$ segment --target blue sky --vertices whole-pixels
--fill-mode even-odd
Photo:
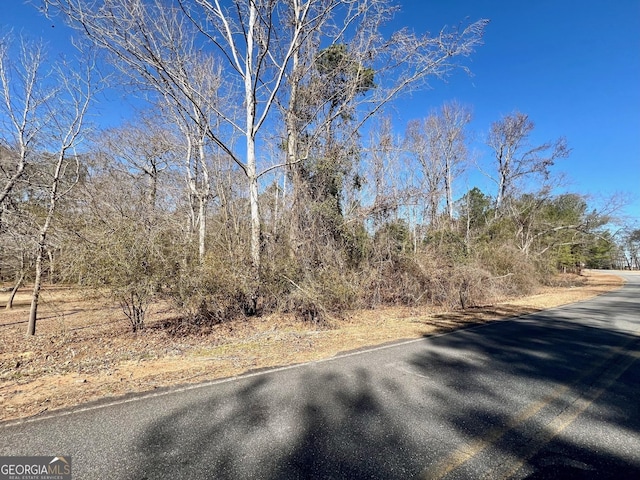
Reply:
[[[406,26],[419,32],[428,31],[436,33],[445,25],[454,26],[465,20],[490,19],[483,46],[466,62],[473,72],[472,78],[458,71],[445,83],[435,80],[431,90],[415,94],[396,105],[394,116],[400,130],[408,120],[423,117],[446,101],[455,99],[472,107],[474,114],[473,128],[475,134],[474,148],[481,162],[490,160],[483,141],[492,122],[516,110],[528,114],[536,125],[534,141],[541,142],[565,136],[572,150],[570,158],[559,161],[557,170],[566,173],[569,184],[565,190],[594,195],[594,201],[620,191],[632,197],[632,203],[626,207],[624,213],[640,221],[640,0],[539,0],[535,1],[479,0],[400,0],[401,11],[394,20],[394,27]],[[70,33],[59,20],[52,22],[41,17],[33,6],[25,5],[19,0],[4,0],[0,8],[0,32],[10,30],[47,41],[53,54],[68,50]],[[489,184],[481,176],[470,175],[466,182],[489,191]]]
[[[446,83],[432,82],[433,90],[415,95],[398,109],[400,119],[419,118],[444,101],[454,99],[473,107],[477,149],[488,160],[481,144],[492,122],[515,110],[528,114],[536,125],[534,136],[540,143],[565,135],[572,150],[571,157],[558,161],[557,170],[567,173],[568,190],[600,197],[623,191],[634,199],[625,210],[626,214],[640,220],[640,1],[636,0],[566,0],[508,1],[468,0],[464,1],[404,0],[401,14],[395,20],[416,29],[436,31],[445,24],[453,26],[466,17],[473,21],[483,17],[491,20],[484,38],[484,43],[466,64],[473,70],[473,78],[458,73]]]

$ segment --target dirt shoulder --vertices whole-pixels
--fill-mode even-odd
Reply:
[[[342,352],[407,338],[415,338],[485,322],[512,317],[586,299],[620,287],[624,280],[614,275],[587,272],[583,277],[564,276],[560,286],[542,289],[534,295],[497,304],[460,311],[399,307],[349,312],[342,318],[333,319],[329,327],[319,328],[287,316],[269,316],[225,323],[203,332],[171,334],[171,330],[180,330],[168,305],[158,305],[151,311],[148,326],[141,334],[130,333],[127,322],[118,308],[101,298],[87,298],[86,293],[71,288],[53,287],[45,289],[37,334],[34,338],[25,338],[29,291],[20,292],[11,311],[3,310],[9,293],[0,293],[0,421],[27,417],[87,402],[165,387],[235,376],[250,370],[305,362],[331,357]]]

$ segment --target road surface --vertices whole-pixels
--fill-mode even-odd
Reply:
[[[623,274],[628,283],[621,289],[585,302],[443,335],[342,355],[328,360],[251,374],[238,378],[80,407],[43,418],[0,424],[0,455],[72,455],[74,479],[282,479],[533,478],[640,478],[640,275]]]

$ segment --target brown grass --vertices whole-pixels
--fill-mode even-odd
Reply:
[[[556,286],[542,289],[535,295],[488,306],[459,311],[399,307],[347,312],[340,318],[331,319],[329,327],[316,327],[287,316],[269,316],[225,323],[201,332],[173,336],[165,325],[174,321],[169,305],[157,304],[150,313],[146,329],[142,333],[130,334],[128,322],[118,308],[103,298],[69,287],[49,287],[44,290],[36,337],[28,338],[24,336],[29,305],[29,290],[21,291],[11,311],[3,310],[9,294],[0,292],[0,420],[21,418],[106,397],[148,391],[157,388],[235,376],[254,369],[305,362],[333,356],[340,352],[452,330],[465,326],[515,316],[585,299],[622,286],[622,279],[613,275],[589,274],[581,277],[564,275]]]

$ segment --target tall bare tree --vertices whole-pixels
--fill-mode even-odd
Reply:
[[[443,105],[439,111],[433,111],[422,121],[413,121],[408,124],[406,135],[406,146],[410,153],[418,162],[421,168],[427,200],[427,208],[428,216],[432,225],[437,223],[440,207],[444,202],[446,219],[450,222],[453,218],[454,209],[453,198],[453,183],[455,179],[463,170],[467,160],[466,135],[466,128],[471,120],[471,114],[469,109],[456,102],[448,102]]]
[[[161,0],[107,0],[99,4],[82,0],[45,0],[45,5],[57,9],[67,15],[73,25],[85,32],[97,45],[112,53],[120,65],[165,99],[178,114],[189,122],[189,153],[197,152],[201,161],[203,131],[246,175],[251,215],[251,256],[256,274],[260,264],[260,219],[258,205],[258,173],[256,159],[256,134],[265,122],[275,98],[275,93],[281,84],[290,49],[283,59],[275,59],[273,49],[267,49],[275,37],[274,17],[276,9],[272,3],[238,2],[237,9],[227,9],[218,2],[192,2],[180,1],[172,6]],[[199,35],[227,65],[227,73],[232,80],[223,95],[240,100],[228,103],[233,107],[227,110],[213,101],[220,97],[209,95],[211,80],[206,83],[206,91],[202,89],[201,65],[210,65],[211,57],[195,46]],[[246,139],[244,149],[236,149],[232,137],[228,136],[230,130],[239,130]],[[225,124],[218,130],[213,130],[212,125],[221,123],[210,121],[212,112]],[[244,120],[238,117],[236,108],[237,104],[244,105]],[[210,75],[216,75],[216,70],[210,70]]]
[[[46,105],[51,122],[47,129],[47,139],[44,143],[50,152],[42,153],[44,167],[43,178],[48,180],[46,186],[48,196],[45,217],[39,228],[38,236],[36,244],[35,275],[27,332],[28,336],[35,334],[40,291],[42,283],[44,257],[46,253],[47,237],[59,202],[79,182],[80,172],[80,161],[75,149],[82,138],[86,114],[95,89],[92,79],[92,71],[95,66],[89,58],[83,68],[72,68],[66,65],[57,67],[56,72],[59,87],[55,94]]]
[[[298,140],[304,136],[319,138],[328,125],[335,125],[335,120],[355,112],[351,99],[361,94],[362,75],[374,70],[380,86],[390,82],[386,88],[377,88],[366,107],[355,117],[350,133],[354,136],[367,120],[401,93],[424,84],[428,77],[446,74],[455,63],[454,57],[469,54],[480,41],[487,21],[476,22],[459,31],[443,32],[436,36],[418,36],[402,31],[385,38],[380,30],[394,10],[386,0],[289,0],[282,2],[267,0],[176,0],[172,5],[162,0],[42,0],[48,10],[63,12],[73,25],[88,35],[96,44],[112,53],[118,62],[174,104],[186,116],[200,126],[203,101],[219,118],[220,128],[213,130],[212,123],[207,126],[207,135],[237,166],[245,176],[250,213],[250,256],[257,289],[261,258],[261,221],[259,205],[259,179],[276,167],[262,153],[260,135],[266,125],[275,129],[277,117],[272,114],[277,103],[281,101],[288,121],[288,156],[285,163],[291,165],[301,161],[306,155]],[[346,46],[345,65],[356,66],[356,72],[348,71],[351,80],[333,91],[338,95],[323,95],[309,118],[296,125],[293,120],[298,113],[299,85],[310,82],[309,75],[317,72],[315,61],[319,53],[319,45]],[[185,58],[200,58],[214,55],[216,65],[221,65],[227,82],[218,98],[225,97],[231,101],[223,105],[212,103],[190,76],[195,59],[185,63]],[[244,144],[238,147],[229,135],[231,129],[244,136]],[[239,115],[235,107],[239,105],[245,110]]]
[[[0,196],[0,207],[4,204],[11,192],[23,175],[41,139],[39,134],[49,121],[51,112],[45,106],[55,93],[54,89],[46,86],[44,82],[47,72],[44,72],[45,54],[43,44],[30,42],[22,39],[15,43],[10,35],[0,38],[0,85],[2,89],[2,101],[0,105],[0,119],[2,126],[0,141],[10,154],[10,159],[0,165],[2,173]],[[17,48],[13,48],[17,42]]]
[[[504,202],[515,192],[515,188],[522,182],[533,177],[548,180],[550,169],[558,158],[566,158],[570,152],[565,139],[561,138],[553,142],[548,142],[538,145],[531,145],[529,137],[534,129],[534,124],[527,115],[519,112],[514,112],[493,123],[490,132],[487,143],[493,150],[496,170],[496,174],[488,176],[497,184],[496,207],[496,217],[502,213]]]
[[[339,131],[345,145],[357,137],[362,126],[397,97],[425,86],[431,78],[445,76],[460,64],[460,57],[469,55],[480,42],[486,21],[481,20],[459,30],[442,31],[437,35],[419,35],[406,30],[396,31],[388,38],[381,33],[386,23],[393,17],[397,7],[385,0],[365,0],[356,2],[331,1],[323,2],[309,2],[318,12],[311,16],[316,22],[308,35],[301,37],[300,45],[294,52],[291,69],[287,76],[289,88],[285,90],[285,112],[287,160],[293,185],[293,197],[294,219],[298,192],[302,190],[300,170],[312,150],[328,132]],[[318,45],[329,44],[325,50],[318,50]],[[295,220],[292,225],[295,234]]]
[[[466,166],[468,153],[467,151],[466,138],[467,134],[466,129],[472,118],[470,109],[457,102],[448,102],[442,106],[439,117],[438,127],[442,129],[442,142],[439,148],[442,162],[444,165],[444,185],[446,205],[446,214],[449,221],[453,220],[454,213],[453,190],[453,182],[456,176],[460,175]]]
[[[369,202],[369,206],[364,208],[365,215],[373,220],[375,225],[391,220],[398,220],[398,213],[400,208],[413,201],[414,193],[414,180],[411,175],[404,175],[402,159],[402,147],[401,140],[396,137],[391,119],[386,117],[380,120],[379,126],[372,131],[368,154],[365,159],[366,163],[365,170],[370,177],[362,188],[365,199],[362,206]]]
[[[92,62],[91,55],[85,56],[84,68],[73,67],[61,61],[54,65],[47,63],[42,44],[20,41],[14,50],[10,39],[5,37],[0,45],[0,80],[2,87],[2,138],[16,162],[4,170],[4,184],[0,193],[0,205],[5,204],[28,169],[31,169],[28,188],[36,201],[41,201],[43,217],[31,219],[37,226],[35,236],[35,278],[27,331],[28,335],[35,335],[38,306],[44,268],[45,257],[48,253],[48,236],[59,202],[79,179],[79,160],[73,149],[77,146],[84,124],[84,120],[94,88],[91,79]]]
[[[441,133],[438,129],[436,116],[430,116],[421,121],[415,120],[409,122],[406,129],[405,148],[410,156],[419,166],[422,177],[422,184],[420,188],[424,197],[424,211],[431,227],[437,227],[438,218],[444,193],[443,187],[445,172],[444,166],[439,155],[439,149],[441,138]]]

